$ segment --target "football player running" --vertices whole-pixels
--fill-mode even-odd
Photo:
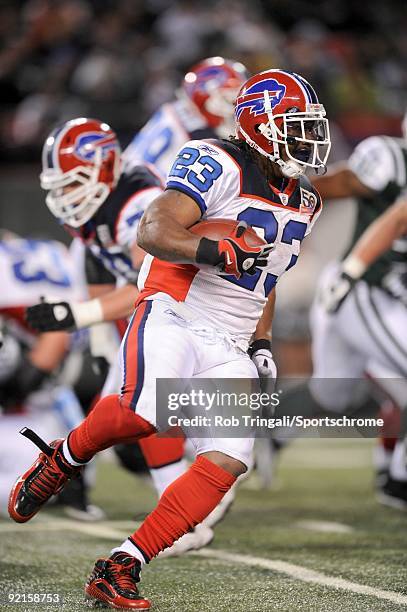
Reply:
[[[157,110],[124,151],[123,158],[125,164],[131,166],[137,163],[153,164],[165,179],[176,155],[184,143],[192,139],[215,138],[226,138],[234,133],[234,105],[237,93],[249,75],[247,69],[239,62],[218,57],[213,57],[203,60],[191,68],[185,76],[181,86],[177,92],[177,99],[163,105]]]
[[[269,70],[250,78],[241,89],[236,102],[236,137],[233,141],[213,140],[188,142],[179,152],[170,171],[166,191],[149,206],[140,222],[138,243],[148,254],[144,260],[139,280],[141,291],[136,309],[122,344],[123,384],[121,394],[104,397],[81,425],[51,447],[30,434],[43,451],[35,468],[29,468],[11,491],[9,507],[10,516],[18,522],[25,522],[37,513],[45,501],[99,451],[124,440],[141,438],[155,431],[155,385],[158,377],[258,378],[257,368],[246,352],[266,305],[274,300],[274,288],[279,277],[296,263],[302,241],[310,232],[321,210],[321,199],[304,174],[307,167],[323,172],[330,147],[328,125],[324,110],[310,84],[298,75],[280,70]],[[111,552],[111,557],[98,560],[86,586],[87,595],[111,606],[127,609],[150,609],[150,602],[138,593],[141,567],[205,518],[215,507],[240,475],[246,471],[252,453],[253,439],[205,437],[192,439],[198,456],[191,467],[165,490],[156,507],[136,532]],[[187,229],[202,219],[233,219],[239,222],[230,235],[218,241],[199,237]],[[268,244],[250,248],[245,238],[246,223],[263,233]]]

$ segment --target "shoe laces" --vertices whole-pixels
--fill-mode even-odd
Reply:
[[[137,590],[137,584],[139,576],[139,564],[135,558],[126,557],[126,563],[120,562],[115,562],[114,560],[110,560],[110,570],[117,586],[124,590],[128,591]]]
[[[59,486],[66,477],[66,476],[55,463],[51,460],[43,453],[40,454],[40,460],[43,464],[33,480],[28,485],[29,492],[33,494],[39,501],[45,501],[58,490]]]

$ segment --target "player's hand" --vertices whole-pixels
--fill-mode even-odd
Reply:
[[[258,339],[252,343],[249,349],[249,354],[256,367],[258,372],[262,391],[266,391],[269,393],[273,393],[277,377],[277,368],[272,356],[270,340],[264,339]]]
[[[331,314],[337,312],[351,291],[357,280],[347,274],[341,269],[339,269],[335,276],[329,280],[327,284],[320,289],[319,299],[326,311]]]
[[[26,313],[26,320],[30,327],[41,332],[72,330],[76,329],[76,323],[72,308],[69,303],[64,301],[60,302],[51,303],[44,301],[39,304],[27,308]]]
[[[270,252],[274,245],[269,244],[256,246],[251,246],[246,242],[244,234],[248,227],[246,223],[241,221],[229,236],[219,241],[214,241],[206,238],[202,238],[199,244],[196,256],[197,263],[209,264],[215,266],[220,273],[233,275],[238,279],[244,274],[254,275],[256,270],[267,266],[267,260]]]
[[[269,245],[249,246],[246,241],[244,235],[248,227],[246,223],[241,221],[234,230],[230,236],[218,242],[219,254],[224,255],[224,261],[218,266],[220,271],[225,273],[234,275],[236,278],[240,278],[244,273],[252,275],[256,273],[257,268],[267,267],[267,258],[274,245]]]

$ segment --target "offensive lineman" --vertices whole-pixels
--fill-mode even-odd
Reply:
[[[149,254],[143,264],[140,298],[122,345],[124,376],[121,396],[105,397],[79,427],[72,431],[67,440],[57,441],[50,447],[36,439],[43,449],[35,475],[33,467],[19,480],[10,495],[9,515],[18,522],[28,521],[47,499],[71,477],[98,451],[124,439],[142,437],[154,431],[156,377],[230,377],[257,378],[257,370],[247,353],[247,347],[278,278],[296,263],[301,241],[311,230],[321,210],[321,200],[303,173],[307,167],[324,170],[330,146],[329,131],[324,109],[311,86],[298,75],[278,70],[269,70],[254,76],[244,85],[236,101],[236,126],[238,139],[234,141],[190,141],[179,153],[170,171],[166,192],[151,204],[142,219],[139,230],[139,243]],[[87,595],[115,607],[149,610],[150,602],[139,595],[137,587],[142,566],[205,518],[217,504],[239,475],[246,471],[253,444],[253,439],[231,439],[203,438],[192,440],[198,456],[187,472],[166,489],[155,509],[134,534],[113,551],[111,558],[98,560],[86,586]],[[217,241],[200,238],[187,230],[202,218],[233,218],[240,223],[228,238]],[[254,225],[273,246],[249,247],[245,239],[245,225],[242,221]],[[202,334],[204,328],[214,342],[208,344]],[[218,275],[221,269],[227,276]]]

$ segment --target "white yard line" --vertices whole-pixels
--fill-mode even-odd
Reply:
[[[130,527],[130,522],[124,521],[105,521],[96,523],[89,523],[55,517],[54,518],[45,520],[36,519],[34,522],[26,525],[18,525],[11,523],[0,523],[0,532],[14,532],[23,534],[25,532],[49,532],[65,530],[78,532],[90,536],[111,540],[124,539],[141,524],[139,521],[132,522]],[[129,528],[126,528],[128,524]]]
[[[324,533],[336,533],[341,534],[352,533],[356,530],[348,525],[336,522],[327,521],[311,520],[302,520],[294,523],[294,527],[298,527],[302,529]]]
[[[396,592],[376,588],[364,585],[340,578],[333,577],[298,565],[279,560],[273,560],[247,555],[242,555],[221,550],[202,549],[191,554],[201,557],[223,561],[234,564],[239,563],[245,565],[256,567],[261,567],[273,571],[284,574],[301,581],[312,583],[374,597],[402,605],[407,605],[407,596]]]

